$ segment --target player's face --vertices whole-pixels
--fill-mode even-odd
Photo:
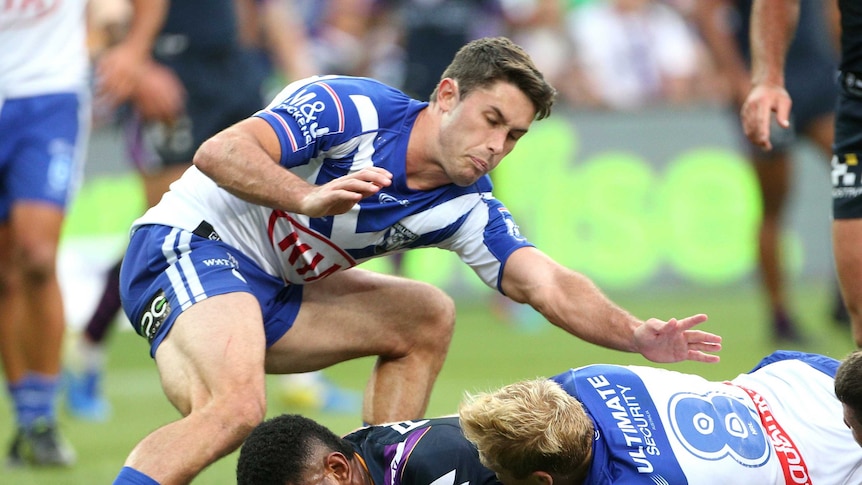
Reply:
[[[461,186],[471,185],[495,168],[506,155],[511,152],[517,142],[527,131],[535,115],[535,109],[527,96],[515,86],[506,82],[497,82],[491,86],[473,90],[464,97],[459,96],[456,86],[452,85],[453,93],[446,105],[446,111],[441,122],[440,142],[441,146],[441,164],[452,183]]]
[[[860,416],[857,416],[853,409],[847,405],[842,403],[843,409],[843,415],[845,423],[851,431],[855,441],[862,446],[862,423],[860,423]]]

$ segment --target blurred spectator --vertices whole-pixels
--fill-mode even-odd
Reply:
[[[387,11],[387,21],[399,31],[400,42],[403,48],[403,70],[400,83],[396,83],[405,93],[420,100],[428,100],[442,73],[458,49],[470,41],[481,37],[498,35],[504,32],[501,7],[497,0],[382,0],[379,6]]]
[[[559,89],[572,82],[572,76],[578,74],[573,68],[573,46],[566,32],[565,16],[567,5],[563,0],[501,0],[502,11],[506,22],[508,36],[525,49],[531,56],[539,69],[550,83]]]
[[[577,58],[577,68],[585,80],[580,101],[590,106],[622,110],[631,110],[664,103],[679,104],[693,101],[699,65],[697,39],[681,14],[659,0],[606,0],[590,2],[572,9],[567,16],[567,30],[573,43]]]

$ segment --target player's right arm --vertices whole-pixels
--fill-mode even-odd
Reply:
[[[768,150],[772,148],[769,138],[771,117],[774,114],[779,125],[785,128],[789,127],[791,100],[785,88],[784,71],[787,49],[795,33],[799,14],[799,0],[755,0],[752,7],[751,26],[752,72],[752,89],[742,107],[741,114],[743,129],[750,140],[757,145]]]
[[[378,167],[370,167],[333,180],[321,186],[310,184],[281,166],[278,162],[281,158],[281,149],[279,139],[269,123],[259,117],[251,117],[217,134],[203,143],[194,156],[193,163],[200,171],[212,179],[221,187],[236,196],[249,202],[275,209],[318,217],[341,214],[346,212],[363,198],[374,194],[391,183],[391,173]]]
[[[116,104],[122,103],[131,96],[145,72],[152,64],[151,52],[156,38],[161,30],[167,15],[169,0],[132,0],[133,12],[127,33],[121,42],[107,51],[98,62],[99,90]]]

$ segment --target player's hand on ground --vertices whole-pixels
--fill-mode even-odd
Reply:
[[[638,351],[645,357],[653,362],[662,363],[680,362],[686,360],[713,363],[720,361],[719,356],[713,354],[721,349],[721,337],[708,332],[697,330],[691,330],[694,326],[707,320],[707,316],[703,314],[698,314],[682,319],[671,319],[667,321],[651,318],[635,330],[634,338]]]
[[[773,115],[781,128],[789,128],[790,122],[791,99],[786,89],[777,85],[759,84],[754,87],[743,104],[740,113],[743,130],[752,143],[766,150],[772,150],[770,139],[770,126]]]
[[[388,171],[379,167],[369,167],[331,181],[323,185],[314,187],[303,199],[299,212],[312,217],[319,217],[342,214],[348,211],[363,198],[376,194],[381,188],[389,186],[392,181],[392,174]]]

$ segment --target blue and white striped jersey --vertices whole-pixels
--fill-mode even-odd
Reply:
[[[277,133],[282,149],[281,165],[309,183],[318,185],[370,166],[381,167],[393,173],[393,184],[359,203],[343,215],[315,218],[276,210],[244,201],[222,189],[195,168],[191,167],[163,198],[161,202],[136,221],[132,228],[145,224],[162,224],[193,231],[203,220],[211,224],[222,239],[256,261],[264,271],[293,284],[308,283],[376,257],[420,247],[438,247],[454,251],[491,287],[498,287],[502,267],[513,250],[532,245],[521,235],[509,211],[491,195],[492,184],[487,176],[467,188],[451,184],[427,191],[417,191],[406,187],[405,158],[410,133],[418,113],[427,105],[379,82],[364,78],[328,76],[311,78],[291,83],[257,116],[268,122]]]
[[[552,378],[584,405],[595,426],[593,462],[585,484],[723,485],[734,483],[770,485],[811,484],[862,484],[862,450],[843,421],[842,407],[832,391],[837,361],[822,356],[779,351],[766,358],[759,367],[728,382],[711,382],[699,376],[650,367],[607,365],[592,365],[568,371]]]
[[[393,423],[363,428],[345,436],[345,440],[351,443],[361,458],[374,483],[380,485],[500,485],[493,472],[481,465],[475,446],[463,437],[457,416]]]

